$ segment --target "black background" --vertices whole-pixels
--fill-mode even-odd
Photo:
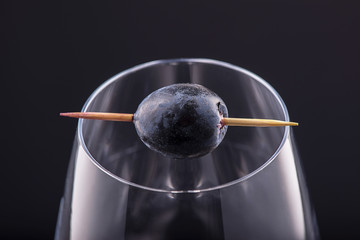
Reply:
[[[1,62],[2,129],[1,186],[0,239],[53,239],[60,198],[63,193],[66,172],[77,121],[58,117],[59,112],[80,110],[89,95],[104,81],[121,71],[138,64],[157,59],[188,57],[212,58],[232,63],[254,72],[268,81],[280,94],[286,103],[292,120],[301,122],[301,126],[295,129],[295,135],[307,178],[308,186],[316,212],[322,239],[359,239],[360,208],[359,183],[359,89],[357,85],[360,74],[360,7],[356,2],[332,1],[252,1],[212,2],[200,0],[188,1],[77,1],[10,1],[1,3]]]

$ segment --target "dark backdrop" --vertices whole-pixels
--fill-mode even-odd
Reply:
[[[78,111],[95,88],[110,77],[127,68],[147,61],[166,58],[193,57],[211,58],[226,61],[253,71],[268,81],[280,93],[287,105],[292,119],[300,122],[301,126],[294,130],[304,166],[308,184],[323,239],[359,239],[360,197],[359,172],[360,168],[359,149],[359,96],[357,84],[360,74],[360,6],[354,2],[334,1],[235,1],[223,3],[202,0],[190,1],[83,1],[56,1],[1,1],[1,60],[2,129],[1,186],[0,239],[53,239],[59,203],[63,190],[66,171],[76,127],[76,121],[59,117],[57,113],[65,111]]]

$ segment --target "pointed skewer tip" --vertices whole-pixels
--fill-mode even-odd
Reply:
[[[298,123],[294,122],[290,122],[278,120],[268,119],[262,119],[244,118],[224,118],[222,119],[222,123],[223,125],[234,126],[240,126],[259,127],[270,127],[289,126],[298,126]]]
[[[68,117],[79,118],[87,119],[100,120],[115,121],[132,122],[133,120],[133,115],[135,114],[118,113],[114,113],[96,112],[70,112],[66,113],[60,113],[60,116],[64,116]]]

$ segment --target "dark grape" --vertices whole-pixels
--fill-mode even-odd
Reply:
[[[141,140],[151,149],[159,152],[171,158],[190,158],[202,156],[214,150],[220,143],[224,137],[228,127],[221,123],[222,117],[228,117],[228,112],[226,106],[220,97],[208,89],[198,84],[193,84],[185,83],[183,84],[176,84],[161,88],[152,93],[142,101],[134,115],[134,121],[136,130]]]

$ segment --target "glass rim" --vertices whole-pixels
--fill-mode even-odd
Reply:
[[[251,77],[253,80],[257,81],[265,87],[275,96],[281,107],[286,121],[290,121],[288,111],[284,102],[280,96],[274,88],[262,78],[255,74],[241,67],[228,63],[222,61],[204,58],[176,58],[174,59],[156,60],[137,65],[121,72],[115,75],[101,84],[89,97],[85,103],[81,111],[86,112],[90,104],[101,91],[121,77],[142,69],[160,64],[185,62],[188,63],[205,63],[220,66],[240,72],[244,73]],[[105,173],[116,180],[128,185],[150,191],[166,193],[198,193],[222,189],[245,181],[262,171],[265,168],[276,158],[282,149],[289,135],[290,127],[285,125],[285,130],[281,141],[278,147],[271,157],[259,167],[244,176],[226,183],[211,187],[202,189],[190,190],[169,190],[158,188],[149,187],[129,181],[118,176],[108,170],[99,163],[92,155],[87,147],[83,137],[83,123],[84,119],[79,119],[77,130],[77,137],[82,147],[89,158],[95,165],[97,167]]]

